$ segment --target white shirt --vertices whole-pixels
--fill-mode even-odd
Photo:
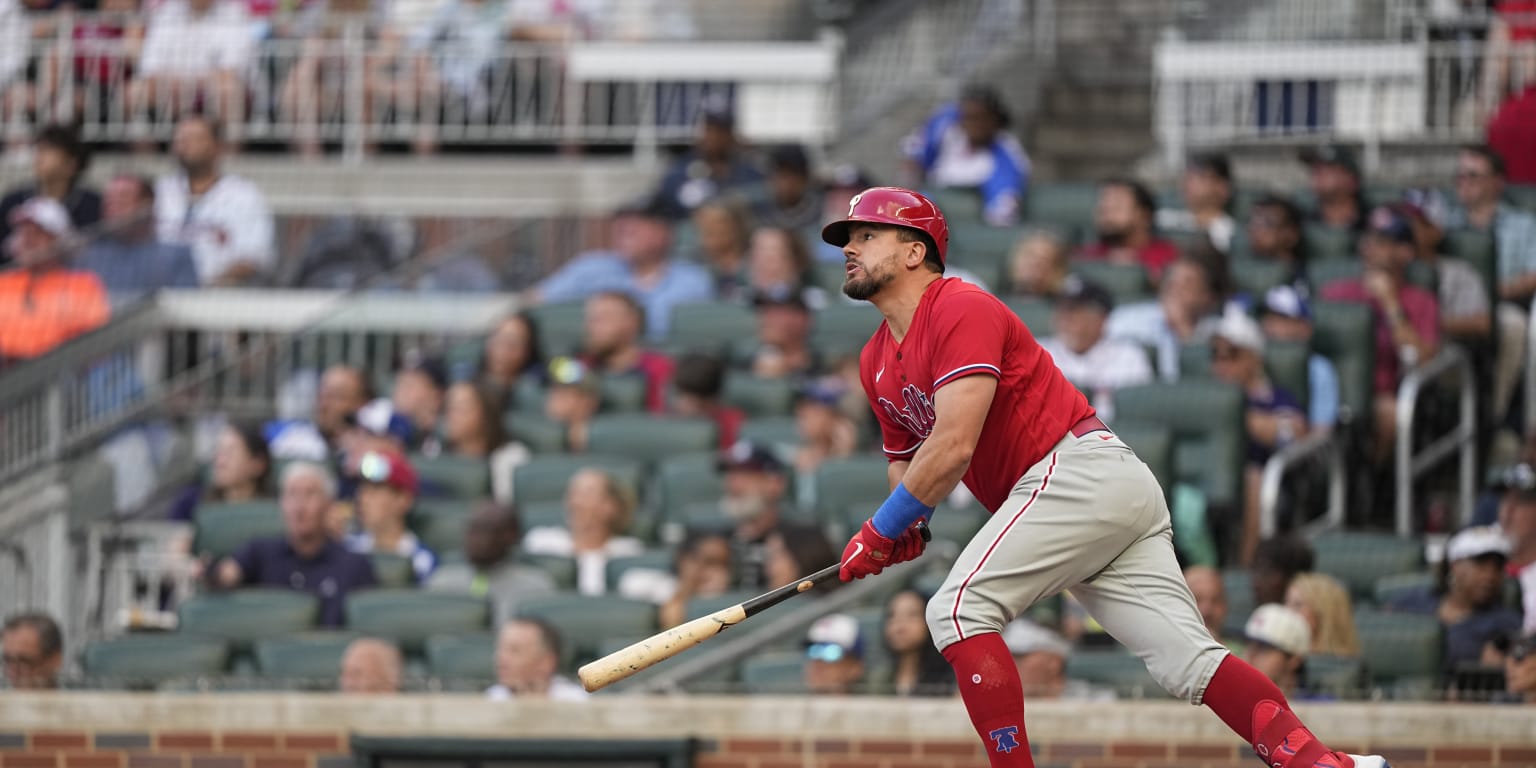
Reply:
[[[1099,342],[1082,354],[1072,352],[1057,336],[1040,340],[1041,348],[1049,353],[1065,377],[1075,385],[1093,391],[1093,406],[1102,420],[1109,422],[1113,419],[1112,393],[1119,388],[1147,383],[1153,380],[1153,372],[1144,349],[1136,343],[1115,339],[1101,338]]]
[[[185,174],[161,177],[156,184],[155,212],[160,240],[190,245],[200,280],[204,285],[211,284],[238,262],[251,262],[267,273],[275,266],[273,217],[263,194],[255,184],[241,177],[228,174],[222,175],[194,206]]]
[[[491,474],[492,496],[499,504],[512,505],[514,498],[514,479],[515,469],[528,461],[531,457],[531,452],[523,443],[512,441],[492,452],[489,458]]]
[[[1171,231],[1197,232],[1202,229],[1192,212],[1185,209],[1158,209],[1155,215],[1155,225],[1159,230]],[[1237,222],[1229,215],[1224,213],[1211,221],[1203,230],[1215,248],[1223,253],[1228,253],[1237,228]]]
[[[230,0],[217,0],[213,8],[200,16],[194,15],[184,0],[170,0],[153,12],[148,22],[144,44],[136,76],[156,75],[186,78],[204,78],[219,70],[231,70],[243,73],[251,63],[254,40],[244,4]]]
[[[17,0],[0,0],[0,85],[6,84],[21,71],[25,64],[29,46],[28,26],[20,4]]]
[[[581,685],[559,675],[550,679],[548,690],[548,699],[556,701],[583,701],[591,696]],[[498,684],[486,689],[486,697],[492,701],[508,701],[514,699],[515,695],[505,686]]]
[[[1527,565],[1519,571],[1517,579],[1521,587],[1523,614],[1523,634],[1536,633],[1536,562]]]
[[[609,539],[601,551],[576,554],[570,531],[564,527],[548,526],[539,526],[528,531],[523,540],[523,549],[530,554],[574,558],[577,566],[577,591],[584,595],[604,595],[607,591],[607,580],[606,567],[610,558],[640,555],[644,550],[644,545],[636,538],[624,536],[616,536]]]

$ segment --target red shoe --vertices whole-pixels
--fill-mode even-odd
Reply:
[[[1382,756],[1358,756],[1329,750],[1289,711],[1272,701],[1263,701],[1254,711],[1254,733],[1258,735],[1254,747],[1256,753],[1270,768],[1392,768]],[[1273,754],[1269,754],[1268,744],[1276,744]]]

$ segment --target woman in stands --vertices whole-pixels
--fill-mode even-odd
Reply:
[[[687,607],[690,600],[719,597],[732,588],[736,571],[733,552],[728,536],[717,530],[691,530],[677,547],[669,584],[656,586],[670,587],[659,609],[659,620],[662,627],[676,626],[687,619]],[[631,573],[638,581],[643,575],[633,569],[625,573],[619,584],[619,591],[626,596],[640,596],[631,582]]]
[[[810,253],[803,238],[793,230],[780,227],[760,227],[752,233],[748,253],[747,276],[749,295],[778,296],[798,292],[813,311],[826,305],[826,297],[820,290],[810,287],[811,273]]]
[[[253,424],[228,424],[220,432],[216,443],[214,457],[207,473],[207,479],[187,489],[173,502],[169,515],[171,520],[188,521],[193,520],[199,503],[219,503],[240,502],[268,498],[272,496],[269,484],[272,463],[267,444],[259,427]]]
[[[565,496],[566,522],[565,527],[541,526],[531,529],[524,538],[523,547],[530,554],[574,558],[577,568],[577,591],[584,595],[601,595],[607,592],[607,563],[611,558],[634,556],[644,551],[640,540],[627,535],[637,503],[633,492],[609,473],[595,468],[585,468],[573,475],[568,483]]]
[[[879,682],[889,686],[888,692],[900,696],[926,695],[937,696],[952,696],[955,691],[955,678],[952,670],[934,645],[925,620],[925,607],[930,596],[915,589],[906,589],[892,596],[886,603],[883,630],[884,643],[893,661],[889,680]]]
[[[513,496],[512,478],[516,467],[527,462],[532,454],[526,445],[508,438],[503,422],[502,398],[490,384],[463,381],[454,384],[447,390],[443,429],[444,455],[487,460],[490,468],[493,496],[500,504],[511,504]]]
[[[518,383],[528,380],[544,383],[545,362],[540,344],[536,321],[525,311],[506,316],[500,320],[484,342],[477,379],[499,391],[507,403],[515,405]]]
[[[716,295],[720,300],[733,301],[748,298],[747,259],[750,228],[746,212],[739,206],[720,199],[702,205],[695,210],[692,217],[697,236],[697,252],[689,255],[709,269],[714,282]]]
[[[1305,617],[1312,629],[1311,653],[1347,657],[1359,657],[1360,648],[1348,592],[1339,581],[1325,574],[1313,572],[1296,575],[1287,591],[1285,605]]]
[[[839,556],[819,526],[805,523],[783,522],[765,539],[762,554],[762,571],[767,586],[776,587],[793,582],[814,571],[839,560]],[[839,586],[829,581],[824,582],[813,589],[814,594],[825,594]]]

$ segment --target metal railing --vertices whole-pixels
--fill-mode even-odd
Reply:
[[[1476,381],[1468,355],[1458,346],[1447,343],[1435,357],[1409,371],[1398,386],[1396,405],[1396,441],[1394,449],[1395,505],[1395,531],[1400,536],[1413,535],[1414,481],[1455,453],[1458,458],[1457,528],[1470,522],[1474,502],[1477,428]],[[1416,410],[1426,386],[1444,378],[1458,388],[1458,416],[1456,426],[1450,431],[1436,438],[1415,453],[1413,445]]]
[[[1327,491],[1327,506],[1323,516],[1313,524],[1328,528],[1343,527],[1345,515],[1346,477],[1345,463],[1337,436],[1331,432],[1317,432],[1285,446],[1270,457],[1262,470],[1259,500],[1259,522],[1261,539],[1273,538],[1278,532],[1278,516],[1282,487],[1285,476],[1294,467],[1320,460],[1326,468],[1328,480]]]

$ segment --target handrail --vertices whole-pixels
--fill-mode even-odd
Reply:
[[[1346,476],[1339,443],[1333,432],[1316,432],[1289,444],[1274,453],[1265,464],[1261,478],[1259,505],[1260,536],[1267,539],[1277,535],[1279,496],[1285,475],[1293,466],[1318,456],[1327,457],[1328,495],[1327,509],[1323,518],[1325,526],[1331,528],[1341,527],[1344,521]]]
[[[1459,452],[1459,524],[1464,524],[1470,519],[1475,487],[1476,387],[1472,369],[1466,353],[1457,345],[1447,343],[1435,357],[1408,372],[1398,387],[1396,410],[1395,480],[1396,484],[1396,533],[1401,536],[1412,535],[1413,480],[1442,462],[1453,452]],[[1456,374],[1459,387],[1459,415],[1457,427],[1437,438],[1414,456],[1412,443],[1415,411],[1424,386],[1449,374]]]

